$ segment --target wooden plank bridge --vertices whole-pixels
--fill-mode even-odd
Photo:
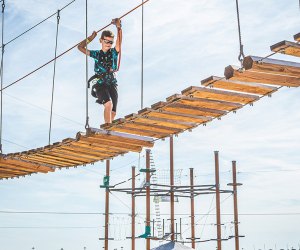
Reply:
[[[54,172],[57,168],[74,167],[94,163],[98,161],[110,159],[131,152],[139,152],[145,147],[153,147],[155,140],[164,138],[181,133],[220,118],[225,115],[257,101],[264,96],[268,96],[282,87],[300,87],[300,63],[253,56],[249,56],[244,59],[242,68],[230,65],[225,68],[224,77],[211,76],[201,81],[201,86],[191,86],[186,88],[179,94],[175,94],[149,107],[116,120],[111,124],[103,124],[100,129],[89,129],[84,133],[77,133],[76,138],[68,138],[62,141],[43,147],[27,151],[2,155],[0,159],[0,179],[24,176],[34,173],[43,173]],[[300,33],[294,36],[295,42],[284,41],[271,46],[271,50],[277,53],[282,53],[298,57],[300,56]]]

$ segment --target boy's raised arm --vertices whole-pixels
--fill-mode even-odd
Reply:
[[[85,39],[78,44],[77,48],[83,53],[88,55],[89,57],[90,55],[90,50],[87,50],[86,48],[87,44],[91,42],[97,35],[97,32],[93,31],[92,35],[90,35],[87,39],[87,40]]]

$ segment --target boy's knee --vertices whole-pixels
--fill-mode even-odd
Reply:
[[[104,106],[106,108],[112,109],[112,105],[113,107],[112,102],[113,101],[109,101],[105,103]]]

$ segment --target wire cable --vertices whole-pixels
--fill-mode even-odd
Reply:
[[[89,87],[88,76],[88,52],[87,54],[88,49],[88,45],[86,44],[86,54],[85,58],[86,62],[85,61],[86,67],[86,120],[85,127],[86,131],[90,126],[89,125],[89,117],[88,102],[88,98],[89,96],[88,91]],[[85,5],[86,9],[86,20],[85,24],[86,24],[85,30],[86,34],[86,41],[87,41],[88,33],[88,4],[87,0]]]
[[[10,87],[15,84],[26,78],[32,74],[36,72],[52,62],[57,59],[64,55],[73,49],[77,46],[78,46],[80,42],[74,45],[70,48],[60,54],[54,58],[45,63],[32,71],[16,80],[13,82],[9,84],[4,87],[1,88],[1,91],[5,90],[6,88]],[[135,10],[140,7],[144,4],[150,1],[151,0],[146,0],[145,2],[137,6],[121,16],[119,19],[121,19],[123,18]],[[111,25],[111,23],[109,23],[109,24],[103,27],[97,31],[95,32],[98,33]]]
[[[142,5],[142,28],[141,33],[142,37],[141,42],[142,43],[141,46],[141,109],[143,109],[143,91],[144,86],[143,82],[144,78],[144,6]],[[144,3],[144,0],[142,0],[142,4]]]
[[[1,61],[0,71],[1,85],[1,89],[3,88],[3,70],[4,52],[4,24],[5,0],[2,0],[2,24],[1,39],[2,43]],[[1,104],[0,119],[0,154],[2,154],[2,134],[3,116],[3,95],[1,90]]]
[[[238,0],[236,0],[236,10],[237,14],[238,28],[239,39],[240,53],[238,57],[238,59],[241,63],[241,67],[243,67],[243,61],[245,57],[243,50],[243,46],[242,42],[241,33],[240,21],[239,8]]]
[[[25,34],[33,29],[46,21],[57,14],[57,12],[54,13],[38,23],[25,31],[19,35],[15,37],[9,41],[5,44],[4,45],[8,45],[10,43],[14,41]],[[70,5],[77,0],[74,0],[72,1],[60,9],[60,11],[64,9]],[[2,44],[2,46],[0,48],[3,46]]]
[[[55,58],[54,63],[53,76],[52,87],[51,104],[50,115],[49,130],[48,143],[50,146],[51,138],[52,120],[53,108],[53,104],[54,92],[55,84],[56,66],[56,60]],[[60,16],[60,10],[58,10],[57,13],[57,18],[56,33],[55,46],[55,50],[54,57],[56,58],[57,53],[58,37],[59,28]]]

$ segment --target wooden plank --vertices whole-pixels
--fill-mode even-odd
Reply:
[[[298,42],[300,42],[300,33],[294,35],[294,40]]]
[[[181,129],[177,129],[177,128],[163,126],[150,124],[146,123],[137,122],[135,121],[131,121],[133,122],[128,122],[123,124],[122,127],[132,128],[136,129],[145,130],[149,130],[154,132],[158,132],[166,134],[176,134],[182,131]]]
[[[286,75],[294,77],[300,77],[300,63],[293,62],[281,60],[266,58],[259,57],[255,56],[248,56],[244,58],[243,62],[243,66],[247,71],[258,72],[274,74],[279,75]]]
[[[11,178],[19,176],[19,174],[16,174],[4,171],[0,171],[0,177],[3,178]]]
[[[196,87],[192,86],[182,91],[182,94],[187,95],[188,95],[199,98],[204,98],[213,100],[226,101],[235,103],[246,104],[251,103],[259,99],[259,97],[255,95],[244,94],[240,93],[226,91],[213,89],[206,88],[200,87]]]
[[[29,171],[25,171],[23,170],[24,171],[14,169],[6,168],[8,167],[2,166],[0,164],[0,172],[4,172],[8,173],[17,174],[17,175],[21,174],[21,175],[26,174],[33,173]]]
[[[184,114],[200,116],[213,117],[219,117],[227,113],[226,111],[216,110],[204,108],[196,107],[192,107],[187,105],[177,104],[176,103],[172,104],[173,103],[166,105],[161,105],[162,101],[151,106],[154,109],[156,109],[169,112],[175,112]]]
[[[152,130],[148,130],[142,129],[144,130],[133,128],[126,127],[120,126],[116,126],[118,127],[112,127],[111,130],[122,132],[134,134],[140,135],[147,136],[155,138],[163,138],[168,136],[168,134],[164,133],[156,132],[150,131]]]
[[[107,157],[108,158],[114,156],[114,154],[112,153],[108,153],[107,151],[103,150],[101,150],[93,148],[93,151],[89,146],[88,148],[80,146],[81,145],[69,145],[65,146],[60,146],[59,149],[64,149],[72,152],[76,152],[84,154],[87,154],[103,158]]]
[[[212,120],[210,117],[201,116],[197,116],[193,115],[185,114],[173,112],[164,111],[160,110],[156,110],[149,108],[144,108],[144,109],[139,111],[138,114],[144,116],[151,117],[164,118],[177,121],[190,122],[201,124]]]
[[[210,77],[205,79],[201,81],[201,84],[207,87],[213,87],[228,90],[238,91],[241,92],[253,94],[264,95],[270,94],[277,90],[279,88],[266,85],[262,85],[262,84],[247,82],[249,83],[235,81],[227,80],[223,77],[211,76]]]
[[[85,161],[77,159],[79,160],[68,159],[67,156],[52,156],[46,146],[43,150],[33,150],[33,152],[30,152],[29,155],[31,155],[31,154],[35,156],[43,157],[48,159],[52,159],[59,162],[65,163],[78,164],[78,165],[83,164],[81,163]]]
[[[107,134],[102,134],[100,133],[89,135],[89,137],[92,137],[101,139],[101,141],[118,142],[118,143],[122,142],[124,144],[133,145],[143,147],[153,147],[154,143],[153,144],[153,140],[148,138],[147,141],[144,137],[132,136],[134,135],[128,136],[130,135],[126,136],[123,133],[122,136],[119,136],[119,134],[115,132],[110,131],[106,131]],[[114,123],[110,124],[105,124],[101,125],[101,127],[109,129],[111,127],[117,124],[118,124],[115,120]],[[144,138],[142,139],[136,139],[138,138]],[[120,120],[122,119],[118,119],[117,121]]]
[[[294,56],[299,57],[300,57],[300,44],[294,43],[295,42],[286,41],[282,41],[280,42],[275,44],[270,47],[271,51],[278,53],[280,53]]]
[[[52,172],[54,171],[53,168],[39,164],[26,162],[23,161],[18,159],[18,160],[13,159],[9,158],[6,159],[0,158],[0,163],[2,163],[9,166],[16,166],[24,169],[28,169],[34,171],[45,172]]]
[[[43,153],[43,155],[45,154],[48,156],[53,156],[53,159],[65,159],[70,162],[73,161],[75,165],[76,164],[80,165],[84,164],[88,164],[99,160],[99,157],[91,156],[86,154],[84,157],[83,154],[77,153],[78,154],[65,150],[53,149],[53,150],[46,152]]]
[[[120,154],[128,153],[130,151],[121,151],[118,147],[117,149],[115,148],[99,144],[92,143],[87,141],[79,141],[75,143],[74,146],[79,146],[88,150],[91,150],[91,143],[93,146],[93,150],[100,150],[98,151],[106,150],[109,155],[108,157],[112,156],[113,157]]]
[[[46,173],[49,171],[41,170],[43,171],[36,169],[26,168],[10,164],[4,163],[0,163],[0,165],[7,168],[8,169],[17,170],[29,172],[39,172]]]
[[[162,118],[150,117],[134,114],[130,114],[132,115],[126,116],[126,120],[134,120],[135,122],[139,122],[143,123],[156,125],[161,126],[171,127],[179,129],[186,129],[197,126],[197,124],[195,123],[188,122],[176,121],[169,119]]]
[[[141,147],[133,145],[124,144],[121,142],[117,143],[119,142],[101,141],[97,140],[97,138],[89,137],[82,137],[80,141],[85,142],[92,143],[92,145],[97,145],[99,146],[104,145],[110,147],[114,149],[118,149],[122,154],[125,152],[131,151],[135,152],[139,152],[143,149]]]
[[[153,146],[153,139],[146,137],[134,135],[129,134],[125,133],[116,132],[110,131],[106,131],[102,129],[90,128],[91,132],[96,134],[97,135],[104,135],[109,137],[114,136],[120,139],[118,140],[120,141],[126,139],[130,141],[132,141],[142,143],[148,142],[150,146]],[[112,126],[114,123],[113,121]]]
[[[234,103],[225,101],[215,100],[200,98],[193,97],[184,95],[180,95],[176,94],[167,98],[167,101],[170,102],[174,103],[175,102],[179,104],[188,105],[198,107],[208,108],[210,109],[221,110],[230,111],[238,109],[242,107],[242,105],[238,103]]]
[[[266,73],[257,72],[245,71],[241,71],[235,66],[230,65],[225,68],[225,72],[224,74],[226,78],[227,79],[234,80],[244,82],[253,82],[266,84],[277,85],[282,86],[297,87],[300,85],[300,78],[292,77],[283,75],[279,75]]]
[[[56,146],[51,145],[46,147],[45,148],[45,153],[48,154],[55,153],[64,154],[63,158],[70,160],[79,161],[88,162],[92,160],[93,161],[99,158],[98,156],[94,155],[89,155],[89,153],[85,153],[85,154],[79,152],[75,152],[68,150],[68,146],[67,148],[62,148],[63,143],[62,145]],[[92,153],[92,149],[90,152]]]
[[[65,162],[49,159],[44,157],[44,158],[40,156],[33,155],[29,155],[27,156],[22,156],[22,158],[20,159],[28,160],[28,161],[37,163],[46,164],[50,165],[54,167],[65,167],[66,165],[71,166],[75,165],[71,163],[66,164]]]

